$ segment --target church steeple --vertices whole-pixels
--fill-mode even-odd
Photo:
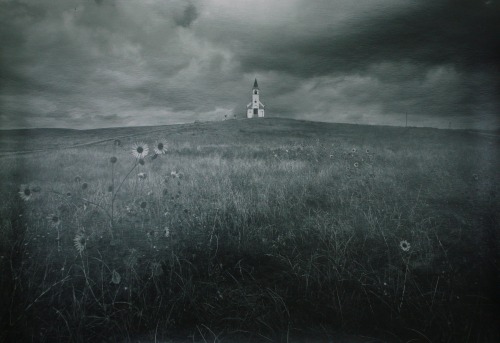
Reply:
[[[258,84],[256,77],[255,79],[252,91],[252,102],[247,105],[247,118],[260,117],[264,117],[264,104],[261,103],[259,97],[260,90]]]

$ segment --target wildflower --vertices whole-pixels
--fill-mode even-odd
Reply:
[[[148,145],[143,142],[136,142],[132,147],[132,152],[131,150],[132,155],[138,159],[141,159],[148,155],[149,151],[149,149]]]
[[[400,245],[400,247],[404,252],[408,252],[410,250],[411,246],[409,242],[405,240],[402,240],[399,245]]]
[[[46,218],[48,219],[51,226],[55,228],[58,228],[61,223],[61,220],[59,216],[55,214],[51,214],[53,215],[50,215]]]
[[[144,159],[140,158],[142,159],[139,159],[139,164],[141,165],[145,165],[145,163]]]
[[[31,199],[32,195],[32,193],[28,186],[24,185],[21,185],[21,188],[19,192],[20,197],[25,201],[29,201]]]
[[[357,149],[356,148],[352,148],[351,152],[354,153],[356,153]]]
[[[75,182],[80,183],[81,181],[81,177],[80,176],[76,176],[74,179]]]
[[[355,162],[354,165],[355,168],[358,168],[359,164],[358,162]]]
[[[147,202],[143,201],[142,203],[141,201],[140,207],[143,209],[145,209],[147,205]]]
[[[139,173],[137,175],[139,179],[144,180],[147,178],[147,174],[143,172]]]
[[[164,230],[164,235],[167,239],[169,237],[170,233],[170,231],[168,227],[167,226]]]
[[[88,184],[84,182],[81,187],[83,189],[81,190],[86,190],[88,188]]]
[[[332,157],[335,155],[331,154],[329,156],[330,158],[334,158]]]
[[[370,150],[368,149],[366,149],[366,153],[369,154],[370,152]]]
[[[67,197],[71,197],[72,193],[71,195],[71,192],[67,192],[66,195]]]
[[[175,178],[179,175],[177,171],[171,171],[171,173],[170,174],[172,178]]]
[[[154,152],[158,155],[161,155],[166,153],[166,144],[165,142],[161,140],[157,140],[155,144]]]
[[[110,158],[110,162],[113,164],[117,162],[117,157],[113,156]]]
[[[85,249],[86,241],[85,235],[82,233],[77,233],[74,239],[73,240],[75,248],[77,251],[77,252],[81,254]]]
[[[116,285],[120,284],[121,280],[121,277],[119,273],[115,270],[112,271],[112,276],[111,283],[116,284]]]

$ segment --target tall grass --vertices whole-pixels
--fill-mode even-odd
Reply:
[[[306,138],[268,136],[265,131],[247,134],[243,125],[242,139],[220,142],[216,134],[182,135],[169,140],[169,153],[139,166],[128,151],[131,141],[124,140],[124,147],[117,149],[111,143],[26,156],[4,156],[1,172],[5,182],[2,188],[1,273],[2,340],[60,341],[133,340],[139,336],[160,341],[177,336],[202,341],[232,340],[285,341],[296,336],[312,337],[334,332],[371,335],[389,341],[450,341],[488,342],[498,338],[493,311],[498,299],[494,289],[498,266],[498,177],[494,172],[499,160],[491,153],[498,147],[437,134],[429,138],[391,135],[350,135],[341,139],[314,128]],[[16,188],[23,183],[43,188],[28,203],[19,198]],[[120,180],[135,166],[117,193],[107,191],[112,177]],[[60,224],[55,228],[48,215],[60,216]],[[116,156],[118,161],[111,166],[109,157]],[[110,229],[109,213],[114,218]]]

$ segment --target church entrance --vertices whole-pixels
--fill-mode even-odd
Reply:
[[[256,108],[253,109],[253,114],[256,115],[258,114],[258,109]]]

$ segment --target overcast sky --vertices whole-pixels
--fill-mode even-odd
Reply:
[[[266,115],[323,121],[371,124],[404,125],[406,111],[410,126],[459,127],[495,129],[500,127],[500,0],[139,0],[0,0],[0,128],[37,127],[88,128],[139,125],[153,125],[223,119],[225,115],[244,117],[246,104],[250,102],[254,77],[258,79],[262,101],[266,106]]]

